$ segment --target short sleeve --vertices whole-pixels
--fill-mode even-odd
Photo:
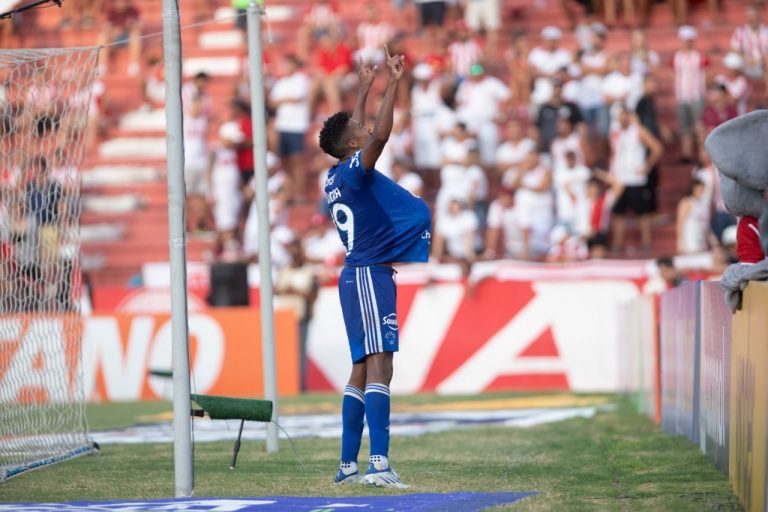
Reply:
[[[341,173],[343,178],[352,188],[357,189],[361,187],[364,179],[368,175],[361,161],[361,156],[362,150],[358,150],[349,160],[340,165],[342,165]]]

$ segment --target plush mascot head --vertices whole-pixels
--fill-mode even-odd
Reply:
[[[759,223],[764,252],[768,253],[768,204],[765,194],[768,189],[768,110],[758,110],[723,123],[713,130],[705,141],[705,147],[722,177],[721,192],[725,205],[732,214],[740,217],[751,216],[759,218]]]

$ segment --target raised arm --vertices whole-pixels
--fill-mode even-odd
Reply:
[[[361,160],[362,165],[366,170],[370,170],[374,168],[375,164],[388,140],[393,126],[393,113],[398,81],[402,77],[404,69],[404,57],[400,55],[391,57],[385,45],[386,64],[388,69],[389,78],[386,90],[368,143],[362,151]]]
[[[360,58],[359,63],[358,73],[360,81],[360,88],[356,104],[352,116],[361,126],[365,126],[366,116],[366,104],[368,94],[375,77],[375,73],[378,67],[379,66],[366,66],[361,56]]]

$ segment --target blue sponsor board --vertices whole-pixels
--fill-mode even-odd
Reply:
[[[700,416],[699,420],[700,432],[700,448],[721,472],[728,474],[729,454],[729,423],[731,368],[731,343],[732,317],[730,309],[725,302],[723,291],[718,282],[701,282],[700,294]]]
[[[699,432],[698,420],[699,416],[699,370],[699,283],[686,283],[666,292],[661,296],[660,322],[662,429],[673,435],[685,435],[693,442],[698,444]]]
[[[378,512],[479,512],[494,506],[509,504],[538,493],[534,492],[504,492],[500,493],[461,493],[439,494],[427,493],[390,496],[342,497],[282,497],[232,498],[200,498],[130,501],[47,503],[0,503],[0,512],[49,512],[58,511],[111,512],[173,511],[218,512],[352,512],[356,510]]]

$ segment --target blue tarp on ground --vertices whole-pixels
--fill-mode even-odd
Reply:
[[[460,493],[440,494],[428,493],[385,496],[345,497],[270,497],[248,498],[203,498],[127,501],[47,503],[0,503],[0,512],[12,511],[19,512],[84,511],[91,512],[186,511],[213,512],[348,512],[357,511],[394,512],[480,512],[489,507],[513,503],[536,493],[532,492],[515,493],[511,492],[500,493]]]

